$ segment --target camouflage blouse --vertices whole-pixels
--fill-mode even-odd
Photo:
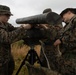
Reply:
[[[7,24],[0,23],[0,63],[5,63],[10,59],[11,53],[11,43],[12,43],[21,39],[21,37],[22,39],[24,35],[25,36],[26,35],[25,31],[26,33],[26,30],[20,27],[16,28],[11,25],[12,24],[6,23]]]
[[[64,40],[62,42],[65,45],[66,48],[68,48],[70,50],[70,49],[76,49],[76,16],[75,16],[70,20],[69,24],[66,25],[62,31],[63,32],[65,31],[65,33],[63,34],[63,37],[62,37]],[[68,30],[66,30],[69,27],[69,29]],[[70,27],[69,27],[70,26]],[[66,31],[65,30],[66,30]]]

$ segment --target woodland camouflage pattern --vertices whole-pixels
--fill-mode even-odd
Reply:
[[[59,73],[60,71],[62,75],[76,75],[76,16],[75,16],[70,20],[69,24],[68,24],[64,27],[63,31],[69,26],[71,25],[71,27],[65,32],[63,36],[64,40],[65,41],[61,41],[63,42],[61,50],[63,49],[63,50],[62,54],[63,52],[62,56],[58,61]]]
[[[20,40],[22,37],[26,35],[26,33],[24,32],[26,32],[22,27],[16,28],[12,26],[12,25],[8,23],[4,24],[0,22],[0,75],[11,75],[14,69],[14,61],[11,54],[11,44],[16,41]],[[8,66],[9,66],[9,67],[8,68]]]
[[[63,75],[76,75],[76,32],[75,34],[76,30],[76,16],[74,16],[70,21],[70,23],[65,26],[61,31],[60,33],[59,31],[59,35],[66,29],[68,25],[71,25],[71,27],[65,32],[63,36],[64,40],[60,47],[61,53],[62,51],[62,56],[60,57],[56,57],[54,51],[54,49],[50,46],[51,47],[47,46],[47,48],[45,45],[45,52],[48,58],[50,65],[51,69],[54,70],[55,70]],[[42,60],[45,66],[46,63],[44,63],[45,61],[45,59],[42,59]],[[47,66],[46,64],[45,68]],[[61,39],[61,36],[60,37]]]
[[[63,25],[59,24],[58,23],[57,28],[52,25],[51,24],[48,30],[47,29],[47,34],[46,34],[48,38],[44,40],[42,40],[44,43],[44,51],[48,59],[51,69],[55,71],[56,69],[56,60],[58,53],[57,55],[58,51],[57,53],[57,47],[54,47],[53,44],[55,40],[56,38],[57,40],[58,33],[61,28],[62,30],[62,26]],[[40,58],[43,65],[43,67],[48,67],[46,61],[45,57],[44,56],[42,50],[41,53]]]

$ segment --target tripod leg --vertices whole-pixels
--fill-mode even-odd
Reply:
[[[18,75],[18,74],[20,71],[22,67],[25,63],[25,61],[28,61],[31,65],[35,65],[33,64],[38,60],[41,66],[41,62],[35,50],[33,48],[31,49],[30,49],[28,53],[22,62],[16,74],[17,75]],[[37,60],[36,58],[37,56]],[[30,58],[27,58],[28,57]]]
[[[27,60],[28,53],[25,58],[22,62],[16,74],[17,75],[18,75],[18,74],[20,71],[22,67],[25,63],[25,60]]]
[[[35,50],[35,55],[37,58],[37,59],[41,66],[42,66],[42,63],[37,53],[36,52]]]

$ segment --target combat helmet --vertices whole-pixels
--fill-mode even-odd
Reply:
[[[0,5],[0,15],[4,15],[4,14],[12,16],[13,14],[11,12],[9,7],[4,5]]]

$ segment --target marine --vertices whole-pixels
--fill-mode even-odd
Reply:
[[[28,28],[29,30],[31,27],[31,25],[22,25],[19,27],[15,27],[9,23],[8,22],[8,21],[11,15],[12,17],[13,14],[11,12],[9,7],[5,5],[0,5],[0,75],[12,75],[15,65],[14,60],[11,53],[11,45],[12,43],[22,39],[22,38],[26,36],[26,32]]]
[[[62,47],[61,51],[63,49],[62,55],[59,60],[58,59],[57,65],[59,68],[59,72],[63,75],[76,75],[76,9],[74,8],[67,8],[63,10],[60,14],[63,20],[63,22],[67,23],[66,24],[65,27],[61,30],[59,39],[58,39],[54,42],[54,46],[61,45],[62,46],[61,49]]]

